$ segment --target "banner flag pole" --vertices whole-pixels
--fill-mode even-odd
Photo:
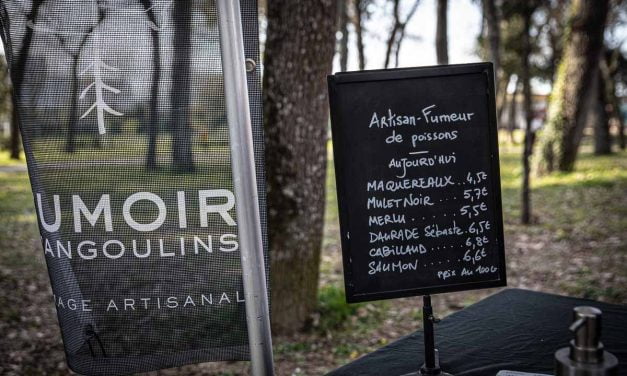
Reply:
[[[233,178],[236,200],[236,207],[245,299],[246,315],[252,370],[252,374],[256,376],[274,375],[271,334],[262,237],[256,177],[251,120],[250,114],[240,7],[240,0],[217,0],[222,64],[224,79],[224,89],[227,117],[229,128]]]

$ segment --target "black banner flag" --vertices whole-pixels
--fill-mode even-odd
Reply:
[[[197,362],[247,359],[249,354],[231,162],[216,7],[212,0],[1,0],[1,31],[14,89],[14,95],[41,234],[42,247],[48,267],[68,362],[73,371],[88,374],[113,374],[139,372]],[[253,126],[262,226],[266,226],[262,144],[260,75],[258,69],[248,72],[249,99]],[[259,62],[256,0],[241,0],[246,58]]]

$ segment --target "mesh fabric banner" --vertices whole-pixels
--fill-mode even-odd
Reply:
[[[89,374],[121,374],[207,361],[248,359],[248,350],[243,289],[227,123],[225,111],[217,13],[214,0],[0,0],[2,37],[10,70],[46,260],[69,366],[77,372]],[[261,95],[258,70],[248,73],[248,79],[263,227],[266,223],[262,163]],[[241,0],[246,57],[258,61],[257,1]]]

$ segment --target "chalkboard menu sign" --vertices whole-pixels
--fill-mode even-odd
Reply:
[[[501,286],[506,285],[498,149],[494,93],[493,70],[491,63],[340,73],[329,77],[329,86],[334,155],[339,207],[346,294],[349,302],[364,301]]]

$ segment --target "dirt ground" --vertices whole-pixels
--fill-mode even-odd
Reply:
[[[512,149],[510,159],[506,149],[502,159],[508,286],[594,299],[623,304],[627,303],[627,152],[601,159],[584,154],[577,173],[535,181],[533,194],[535,221],[529,226],[518,225],[517,152]],[[0,229],[0,375],[68,375],[43,255],[39,242],[27,177],[24,171],[0,171]],[[274,337],[274,347],[277,375],[320,375],[420,328],[421,322],[421,298],[407,298],[392,301],[368,303],[359,306],[339,326],[332,329],[318,329],[289,337]],[[321,273],[321,286],[342,286],[340,250],[337,240],[337,213],[328,209]],[[248,362],[221,363],[188,366],[152,373],[148,375],[243,375],[248,373]],[[497,291],[489,289],[434,296],[435,312],[442,317],[461,309]],[[329,207],[336,205],[331,194]]]

